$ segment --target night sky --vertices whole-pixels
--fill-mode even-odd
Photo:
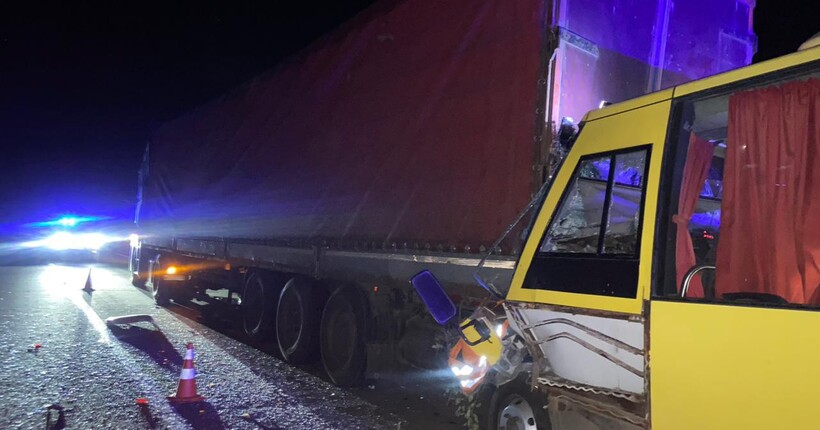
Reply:
[[[144,145],[159,125],[213,98],[273,66],[365,8],[372,0],[322,2],[192,2],[23,2],[26,6],[0,5],[0,141],[3,151],[0,160],[0,224],[36,221],[63,213],[116,216],[126,219],[132,216],[137,170]],[[798,45],[820,29],[812,2],[759,0],[755,12],[755,30],[760,40],[756,62],[794,51]]]

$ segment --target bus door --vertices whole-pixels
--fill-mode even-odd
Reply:
[[[645,425],[646,375],[644,302],[649,296],[655,214],[662,150],[671,103],[671,91],[665,91],[592,113],[587,118],[536,219],[518,265],[505,306],[514,323],[539,356],[534,358],[536,378],[540,383],[560,392],[549,397],[551,402],[578,396],[593,396],[598,409],[586,407],[590,401],[581,399],[568,405],[549,406],[554,428],[576,428],[592,414],[608,423],[596,428],[641,428]],[[626,422],[628,427],[611,427],[616,423]],[[570,416],[569,411],[578,408],[585,409]]]

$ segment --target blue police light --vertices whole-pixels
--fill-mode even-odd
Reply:
[[[36,222],[25,224],[26,227],[34,228],[51,227],[73,228],[78,226],[83,223],[99,221],[108,218],[106,217],[83,216],[65,215],[56,219],[40,222]]]
[[[74,217],[63,217],[55,221],[60,225],[66,227],[73,227],[77,225],[80,221],[78,218]]]

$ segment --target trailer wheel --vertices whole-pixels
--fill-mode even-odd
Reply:
[[[270,325],[271,317],[275,310],[271,286],[265,281],[260,273],[254,271],[247,276],[243,290],[241,304],[243,329],[247,336],[252,339],[258,339],[266,332]]]
[[[525,430],[547,430],[551,429],[548,412],[544,407],[546,403],[546,394],[541,392],[532,392],[525,378],[520,377],[501,386],[496,390],[491,399],[487,427],[491,430],[508,430],[512,429]]]
[[[285,361],[292,364],[299,364],[314,360],[318,349],[318,331],[321,314],[321,299],[320,292],[308,279],[300,277],[294,277],[286,283],[280,294],[276,314],[276,335],[280,353]]]
[[[325,305],[321,320],[320,341],[322,364],[333,383],[339,386],[354,386],[364,378],[367,362],[367,352],[365,339],[367,307],[363,297],[354,289],[342,287],[333,292]]]

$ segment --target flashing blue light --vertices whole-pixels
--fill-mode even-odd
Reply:
[[[76,226],[78,222],[80,222],[81,221],[77,218],[73,217],[63,217],[59,219],[58,218],[57,223],[65,227],[72,227]]]
[[[32,227],[36,228],[45,227],[54,227],[56,226],[68,228],[73,228],[83,223],[97,221],[104,219],[100,217],[66,215],[56,219],[47,221],[30,223],[26,224],[27,227]]]

